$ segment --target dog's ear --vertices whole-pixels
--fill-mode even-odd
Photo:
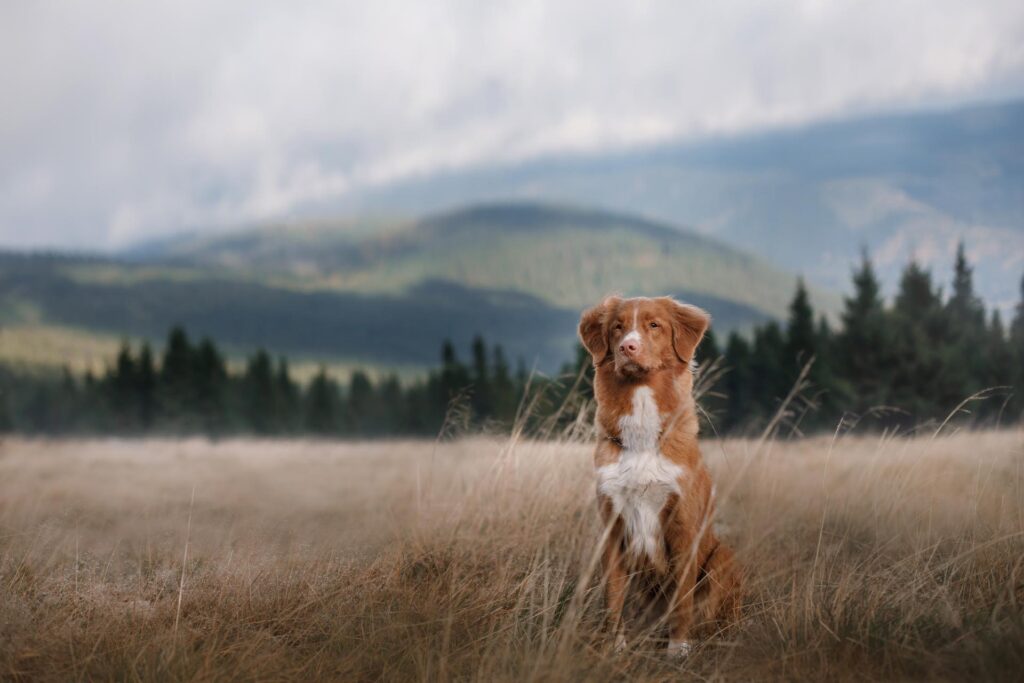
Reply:
[[[692,360],[695,351],[709,326],[711,319],[709,314],[703,310],[695,306],[679,303],[669,298],[666,302],[671,311],[673,348],[678,359],[686,364]]]
[[[616,297],[608,297],[602,303],[583,312],[580,321],[578,331],[580,340],[585,348],[590,352],[595,366],[603,362],[607,356],[609,349],[607,328],[608,318],[611,312],[620,300]]]

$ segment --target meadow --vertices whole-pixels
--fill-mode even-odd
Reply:
[[[705,641],[682,662],[665,658],[654,637],[634,639],[625,652],[613,653],[603,632],[590,443],[570,440],[542,442],[510,437],[468,437],[446,442],[407,441],[341,442],[306,440],[4,440],[0,446],[0,678],[14,680],[677,680],[963,680],[1019,680],[1024,667],[1024,431],[1007,430],[903,436],[850,433],[793,440],[706,439],[702,448],[719,484],[719,522],[747,570],[743,621]]]

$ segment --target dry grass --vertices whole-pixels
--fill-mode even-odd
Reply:
[[[467,439],[440,445],[418,442],[354,444],[250,441],[9,441],[0,446],[0,678],[39,680],[461,679],[522,680],[676,679],[683,672],[702,679],[1018,679],[1024,668],[1024,442],[1020,430],[910,439],[848,436],[787,442],[707,441],[704,449],[719,481],[721,516],[750,576],[743,623],[705,643],[684,663],[669,661],[647,641],[618,656],[607,652],[593,563],[596,527],[589,445]]]

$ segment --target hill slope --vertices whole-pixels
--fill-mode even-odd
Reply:
[[[965,238],[980,292],[991,303],[1008,308],[1017,302],[1024,252],[1024,101],[940,111],[924,111],[858,118],[609,154],[544,160],[503,167],[484,167],[436,174],[361,191],[324,210],[370,213],[383,207],[416,213],[496,197],[575,203],[640,213],[668,223],[695,226],[704,234],[738,245],[829,289],[844,290],[849,284],[850,265],[866,245],[890,288],[911,255],[938,268],[941,279],[946,282],[957,240]]]
[[[393,225],[369,235],[352,233],[348,226],[295,227],[235,234],[219,238],[188,239],[148,251],[143,260],[150,263],[224,269],[239,274],[257,272],[283,286],[369,293],[398,293],[425,280],[443,280],[474,288],[509,290],[531,294],[555,306],[577,309],[591,304],[609,293],[646,294],[683,293],[734,302],[772,315],[782,316],[793,289],[793,278],[752,257],[709,238],[666,225],[623,214],[528,203],[507,203],[477,206],[439,214],[412,223]],[[730,326],[745,322],[730,319]]]

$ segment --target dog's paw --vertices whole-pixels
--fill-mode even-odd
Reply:
[[[693,651],[693,645],[691,641],[687,640],[670,640],[667,650],[668,656],[678,659],[686,658]]]

